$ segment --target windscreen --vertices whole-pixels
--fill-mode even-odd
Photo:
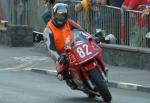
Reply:
[[[81,42],[85,42],[86,40],[86,36],[87,34],[80,30],[74,29],[76,30],[72,30],[73,35],[74,43]]]

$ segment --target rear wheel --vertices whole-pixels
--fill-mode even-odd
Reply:
[[[101,95],[104,101],[106,102],[110,102],[112,99],[112,97],[108,88],[106,82],[105,83],[102,77],[101,73],[98,72],[97,69],[92,69],[94,70],[90,70],[89,73],[93,82],[94,84],[95,82],[95,84],[97,88],[97,89]]]

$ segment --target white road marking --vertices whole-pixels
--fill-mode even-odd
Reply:
[[[34,61],[47,61],[48,59],[48,57],[44,56],[24,56],[20,57],[12,57],[13,59],[23,61],[21,62]]]
[[[15,67],[2,68],[0,68],[0,71],[11,71],[23,69],[27,67],[33,66],[32,65],[32,63],[31,62],[28,62],[20,64],[13,66]]]
[[[132,83],[119,82],[118,85],[118,87],[123,88],[133,89],[136,90],[138,86],[143,86],[141,85],[140,85]]]

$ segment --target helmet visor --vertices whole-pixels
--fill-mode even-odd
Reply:
[[[66,13],[62,14],[59,14],[59,13],[55,15],[55,17],[57,20],[61,20],[62,21],[66,19],[67,18],[67,14]]]

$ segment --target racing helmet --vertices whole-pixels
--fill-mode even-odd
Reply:
[[[60,27],[60,28],[64,26],[68,18],[68,10],[67,9],[68,5],[63,3],[56,3],[53,8],[53,17],[52,21],[56,27]]]

